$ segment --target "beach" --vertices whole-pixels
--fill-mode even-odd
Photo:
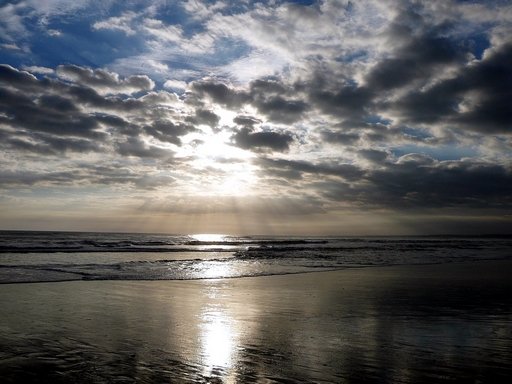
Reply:
[[[151,383],[155,382],[200,383],[286,383],[319,382],[332,383],[387,382],[392,383],[471,382],[491,383],[506,382],[512,375],[512,278],[512,261],[502,260],[428,265],[351,268],[336,271],[226,279],[175,281],[78,281],[26,284],[5,284],[0,286],[2,313],[0,320],[0,378],[3,383]]]

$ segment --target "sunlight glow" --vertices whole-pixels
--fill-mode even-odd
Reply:
[[[250,163],[254,156],[252,152],[241,149],[231,143],[232,131],[228,129],[222,130],[216,130],[204,125],[199,126],[200,132],[196,132],[183,137],[183,145],[176,151],[176,157],[186,158],[197,176],[189,182],[188,187],[192,194],[212,196],[244,196],[251,193],[257,181],[256,167]]]
[[[217,311],[215,312],[206,312],[203,316],[203,323],[201,339],[202,345],[202,352],[206,367],[210,370],[217,367],[224,368],[230,368],[233,360],[233,352],[235,344],[234,340],[235,336],[229,320],[222,312]]]
[[[201,272],[201,278],[214,279],[221,278],[230,276],[232,272],[232,268],[228,263],[216,262],[206,262],[202,264],[206,264],[204,268]]]
[[[220,242],[225,241],[225,239],[227,235],[221,234],[202,233],[204,234],[193,234],[189,236],[193,238],[193,239],[202,242]]]

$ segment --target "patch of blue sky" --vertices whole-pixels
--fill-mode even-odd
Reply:
[[[170,4],[167,6],[159,8],[157,14],[153,15],[152,18],[159,20],[165,25],[173,25],[180,26],[183,32],[184,37],[190,37],[198,33],[203,32],[205,28],[203,21],[199,18],[195,18],[186,11],[182,4],[178,7],[179,2],[176,4]]]
[[[469,49],[477,59],[481,59],[484,51],[491,46],[488,35],[485,33],[481,33],[470,36],[467,41]]]
[[[287,3],[291,3],[295,4],[309,6],[318,3],[318,1],[316,0],[288,0],[284,1]]]
[[[365,50],[356,50],[339,56],[335,58],[335,61],[345,63],[360,62],[365,60],[368,56],[368,52]]]
[[[81,23],[75,23],[72,28],[65,29],[61,28],[61,35],[55,37],[42,35],[33,37],[31,49],[34,55],[40,60],[40,65],[44,65],[52,67],[65,63],[72,63],[78,65],[93,67],[102,67],[118,58],[135,55],[145,51],[145,41],[140,37],[136,35],[128,36],[121,31],[111,30],[92,30],[88,23],[83,22]]]
[[[15,49],[8,49],[0,46],[0,64],[6,64],[10,65],[14,67],[19,67],[24,64],[26,64],[27,58],[27,54],[21,50]],[[3,42],[0,44],[8,44]]]
[[[391,120],[383,118],[383,117],[376,115],[370,115],[365,117],[365,122],[372,125],[374,125],[379,124],[388,126],[387,125],[391,124]]]
[[[463,158],[470,158],[478,156],[479,154],[478,150],[474,147],[460,146],[427,146],[406,145],[391,149],[391,152],[397,157],[399,157],[407,154],[416,153],[426,155],[441,161],[446,160],[459,160]]]
[[[72,63],[78,65],[94,67],[102,67],[120,58],[135,56],[147,51],[147,43],[142,35],[134,34],[128,35],[121,30],[111,29],[105,29],[93,30],[89,22],[74,23],[72,27],[64,25],[56,25],[55,29],[61,33],[57,36],[51,36],[47,34],[34,35],[30,42],[32,60],[37,62],[32,64],[42,65],[53,67],[65,63]]]
[[[428,130],[416,128],[408,127],[403,127],[402,129],[401,127],[401,132],[405,135],[419,139],[425,139],[433,137]]]

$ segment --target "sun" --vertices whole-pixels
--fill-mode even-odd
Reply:
[[[215,130],[207,126],[201,126],[200,131],[186,136],[181,151],[178,155],[192,160],[188,162],[197,178],[191,181],[190,185],[193,193],[201,195],[228,196],[245,196],[251,194],[257,181],[256,168],[252,163],[255,154],[235,146],[230,143],[232,132],[228,130]]]

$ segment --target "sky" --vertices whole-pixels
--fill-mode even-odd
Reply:
[[[381,0],[266,1],[22,0],[0,2],[0,229],[307,235],[395,235],[512,233],[512,4],[508,1],[479,1],[443,0],[421,1]]]

